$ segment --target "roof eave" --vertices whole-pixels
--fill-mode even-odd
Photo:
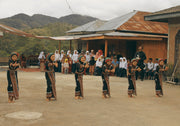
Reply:
[[[165,22],[167,23],[168,21],[168,19],[173,18],[175,18],[180,17],[180,12],[174,12],[176,13],[171,13],[159,14],[155,15],[157,14],[153,15],[150,15],[144,16],[144,20],[148,21],[152,21]]]

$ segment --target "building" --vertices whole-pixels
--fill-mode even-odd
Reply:
[[[149,12],[135,11],[132,12],[124,15],[113,19],[109,21],[105,21],[97,20],[86,24],[71,30],[67,32],[69,34],[69,38],[73,38],[70,40],[76,40],[76,49],[90,50],[92,49],[96,51],[99,49],[103,50],[105,56],[108,56],[110,54],[115,54],[124,56],[128,58],[129,59],[133,58],[135,53],[137,50],[138,46],[143,45],[147,58],[162,58],[166,59],[167,57],[167,45],[168,31],[168,27],[167,23],[163,23],[147,21],[144,21],[144,16],[150,14]]]
[[[168,31],[168,63],[171,64],[175,64],[176,67],[176,64],[180,64],[179,59],[180,61],[180,6],[175,6],[177,7],[174,7],[163,10],[156,12],[153,13],[146,16],[145,15],[145,20],[150,21],[161,22],[168,23],[169,30]]]

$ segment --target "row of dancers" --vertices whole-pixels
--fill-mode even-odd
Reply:
[[[10,57],[9,64],[9,68],[7,71],[8,89],[7,87],[8,93],[8,102],[11,103],[15,100],[19,99],[19,90],[17,72],[18,67],[19,68],[20,64],[18,58],[18,53],[14,52],[13,52]],[[57,100],[56,88],[55,81],[55,76],[54,67],[58,67],[58,66],[57,62],[54,62],[55,58],[55,57],[54,53],[50,53],[47,58],[48,60],[45,64],[46,69],[45,73],[46,83],[47,81],[46,100],[48,101]],[[76,84],[75,91],[75,99],[82,99],[84,98],[83,87],[83,77],[84,69],[89,67],[89,64],[86,63],[86,57],[84,56],[79,56],[78,58],[79,62],[76,64],[75,77]],[[103,64],[102,71],[102,75],[101,75],[103,83],[102,97],[105,98],[110,98],[111,96],[110,92],[109,75],[115,72],[115,68],[112,63],[111,58],[106,57]],[[128,91],[128,96],[131,98],[137,95],[136,89],[136,85],[135,72],[138,71],[138,72],[142,70],[141,68],[137,66],[138,62],[138,59],[133,58],[135,59],[132,59],[130,64],[127,70],[128,84],[129,82]],[[160,58],[159,63],[159,64],[155,73],[155,84],[156,96],[159,97],[163,96],[163,85],[162,81],[163,73],[169,69],[164,64],[164,60]]]

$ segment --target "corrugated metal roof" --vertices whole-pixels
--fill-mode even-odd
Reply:
[[[115,30],[120,26],[126,22],[133,16],[138,12],[136,11],[132,11],[134,12],[131,12],[122,16],[115,18],[107,22],[99,28],[95,30],[98,31],[110,31]]]
[[[68,33],[81,32],[89,32],[94,31],[105,23],[107,21],[98,20],[94,20],[96,21],[93,21],[78,27],[73,29],[69,31],[66,32]]]
[[[115,31],[121,31],[136,32],[147,33],[164,34],[168,34],[168,24],[166,23],[153,22],[149,21],[144,21],[144,16],[150,14],[149,12],[135,11],[132,12],[127,14],[113,19],[105,23],[101,23],[100,27],[94,27],[94,26],[97,22],[94,21],[84,25],[76,28],[70,31],[69,32],[69,33],[81,32],[85,31],[85,29],[87,29],[86,31],[90,30],[88,31],[99,33],[97,32],[103,33]]]
[[[150,14],[149,12],[143,12],[139,11],[127,21],[123,24],[117,28],[117,30],[124,31],[133,31],[140,32],[155,33],[164,34],[168,34],[168,24],[166,23],[154,22],[148,21],[144,21],[144,16]]]
[[[155,15],[166,14],[171,13],[175,13],[180,12],[180,5],[178,6],[177,6],[169,8],[155,12],[148,15],[148,16],[152,15],[150,16]]]
[[[9,33],[15,34],[20,36],[29,37],[36,37],[33,35],[22,31],[8,26],[1,24],[0,25],[0,30],[4,32]]]

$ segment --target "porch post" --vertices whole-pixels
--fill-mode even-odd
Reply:
[[[107,57],[108,45],[108,40],[105,40],[105,55],[104,53],[105,57]]]
[[[89,41],[87,41],[86,46],[86,51],[90,50],[89,49]]]
[[[69,50],[71,50],[72,40],[70,40],[70,45]]]
[[[59,52],[60,54],[61,44],[61,40],[59,40]]]

